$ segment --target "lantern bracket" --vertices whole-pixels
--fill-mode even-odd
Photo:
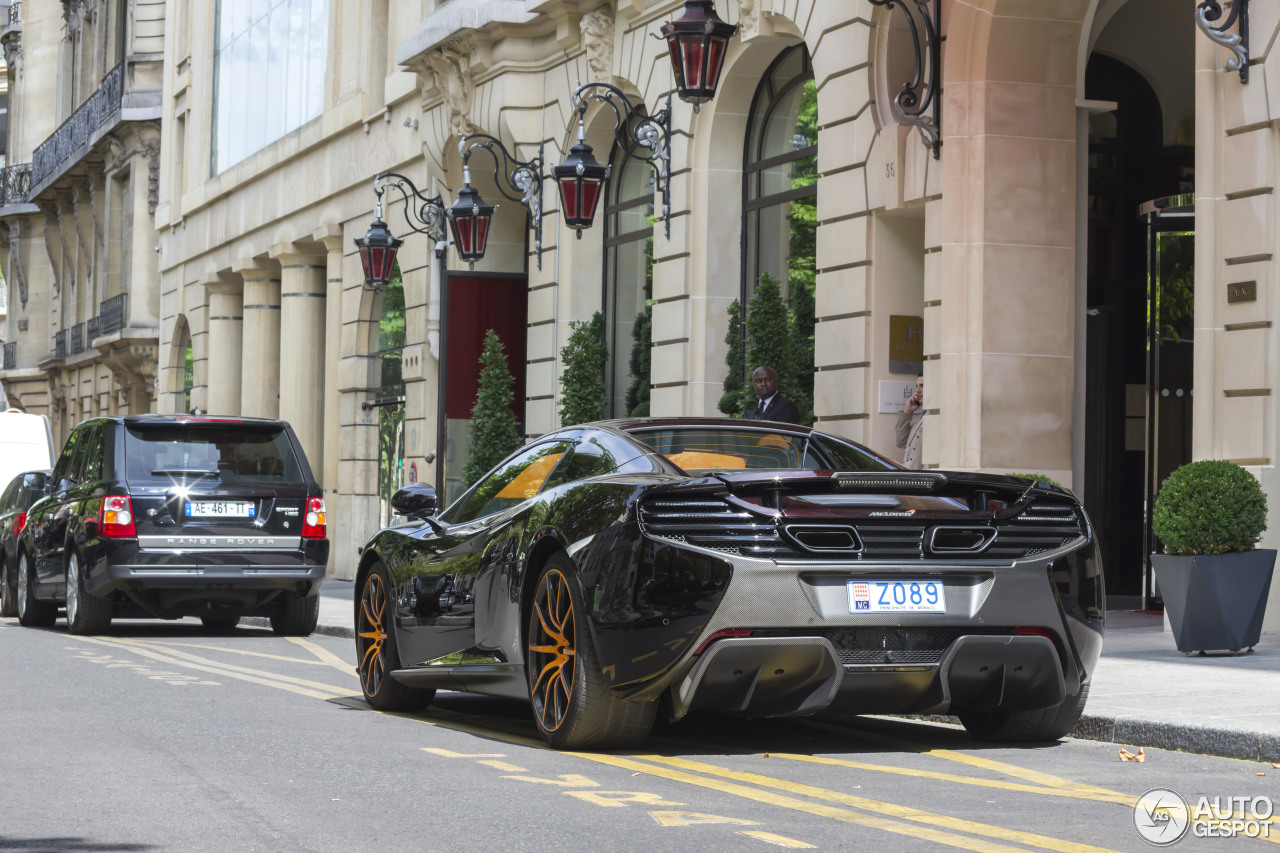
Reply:
[[[615,143],[627,157],[647,163],[654,171],[656,186],[661,198],[660,218],[664,221],[665,236],[670,240],[670,195],[671,119],[672,109],[671,94],[667,95],[665,108],[651,115],[644,111],[643,105],[633,105],[624,93],[613,85],[600,81],[577,86],[573,94],[573,102],[582,122],[590,101],[601,101],[613,110],[615,117],[614,137]],[[643,149],[647,154],[638,153]]]
[[[1218,0],[1203,0],[1197,5],[1195,14],[1197,26],[1211,41],[1230,50],[1235,55],[1226,62],[1226,70],[1239,72],[1241,83],[1246,85],[1249,81],[1249,29],[1248,0],[1234,0],[1226,19],[1216,26],[1212,23],[1220,20],[1223,14],[1222,4]],[[1226,32],[1238,21],[1239,25],[1237,34]]]
[[[918,128],[921,132],[924,144],[932,150],[934,159],[940,159],[941,138],[940,134],[941,44],[945,37],[941,33],[941,0],[909,0],[916,7],[914,14],[906,5],[908,0],[867,0],[873,5],[891,11],[900,4],[910,30],[914,55],[914,69],[912,79],[902,84],[902,89],[892,100],[892,108],[900,122]]]
[[[446,239],[447,235],[445,224],[445,204],[441,196],[429,197],[417,189],[410,179],[397,173],[383,173],[374,177],[374,191],[377,197],[375,217],[380,220],[383,214],[382,207],[384,192],[390,188],[396,188],[402,194],[405,219],[410,228],[416,232],[428,235],[436,242]]]
[[[471,154],[478,148],[486,150],[494,161],[494,178],[496,187],[502,196],[523,206],[528,210],[534,235],[534,248],[536,253],[538,270],[542,268],[542,207],[544,151],[540,143],[538,156],[528,161],[521,161],[515,158],[498,138],[482,133],[460,135],[458,149],[463,161],[464,166],[468,165]]]

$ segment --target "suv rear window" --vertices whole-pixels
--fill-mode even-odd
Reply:
[[[278,426],[183,424],[166,424],[128,427],[126,437],[127,477],[128,482],[156,482],[163,483],[200,478],[216,478],[225,483],[245,482],[302,483],[303,476],[292,447],[283,428]]]

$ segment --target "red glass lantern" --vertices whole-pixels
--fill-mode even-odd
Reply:
[[[686,0],[683,14],[678,20],[666,22],[661,29],[662,36],[667,40],[679,97],[684,101],[693,104],[696,112],[700,105],[714,98],[725,59],[728,42],[739,28],[722,20],[715,12],[713,0]]]
[[[460,191],[457,199],[447,212],[456,250],[460,259],[472,265],[483,257],[486,250],[492,216],[498,206],[486,204],[477,190],[470,185],[469,167],[464,167],[464,186]]]
[[[382,291],[391,279],[399,247],[403,245],[403,241],[393,236],[389,231],[385,222],[380,217],[375,219],[365,237],[353,240],[358,248],[367,288],[374,291]]]
[[[559,187],[562,214],[566,225],[576,231],[579,240],[584,229],[591,227],[602,192],[603,185],[610,173],[610,166],[599,164],[594,157],[592,147],[585,142],[585,128],[580,119],[577,143],[572,146],[566,160],[551,171]]]

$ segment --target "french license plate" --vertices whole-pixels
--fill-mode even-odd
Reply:
[[[185,505],[185,516],[193,518],[213,517],[253,518],[255,514],[255,504],[250,501],[187,501]]]
[[[850,613],[916,612],[923,613],[945,613],[944,584],[939,580],[916,580],[864,581],[848,580],[847,585]]]

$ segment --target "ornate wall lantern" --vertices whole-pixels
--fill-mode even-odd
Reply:
[[[737,26],[726,23],[715,12],[713,0],[685,0],[684,11],[678,20],[665,22],[660,31],[662,37],[667,41],[679,98],[693,106],[696,113],[701,104],[714,99],[727,51],[728,42],[738,30]]]
[[[1226,62],[1226,69],[1239,72],[1241,83],[1246,85],[1249,81],[1249,0],[1233,0],[1227,18],[1216,27],[1212,24],[1222,18],[1223,10],[1219,0],[1204,0],[1198,4],[1195,14],[1197,26],[1211,41],[1232,51],[1234,56]],[[1226,32],[1239,21],[1238,33]]]
[[[386,223],[382,220],[384,180],[401,192],[404,201],[406,222],[414,231],[431,236],[437,242],[445,238],[443,225],[444,207],[440,196],[428,198],[406,177],[392,172],[375,176],[374,189],[376,196],[375,219],[365,236],[354,240],[358,248],[365,279],[365,288],[376,292],[384,290],[391,278],[399,248],[404,242],[392,235]],[[410,206],[410,197],[417,201],[416,205]]]
[[[909,27],[914,53],[914,69],[912,79],[902,83],[902,87],[892,102],[893,113],[901,123],[916,127],[921,131],[924,143],[932,149],[934,159],[939,159],[942,142],[940,133],[941,45],[941,0],[909,0],[915,7],[914,11],[906,5],[906,0],[867,0],[873,5],[891,11],[900,4]]]
[[[669,96],[666,108],[653,115],[648,114],[639,106],[633,105],[621,90],[607,83],[597,82],[578,86],[572,97],[578,114],[578,143],[571,148],[566,161],[552,170],[559,185],[565,222],[581,238],[583,230],[592,226],[605,179],[609,177],[611,167],[599,164],[594,157],[592,147],[585,142],[584,116],[590,101],[596,100],[607,104],[615,113],[614,142],[627,156],[647,163],[653,168],[657,187],[662,199],[660,216],[665,223],[666,237],[670,237],[670,126],[671,106]]]
[[[525,207],[530,217],[538,268],[541,269],[542,242],[542,208],[543,158],[541,145],[538,156],[528,161],[520,161],[510,154],[500,140],[489,135],[480,133],[460,137],[459,151],[463,159],[465,184],[456,201],[447,211],[460,257],[473,265],[484,256],[490,231],[491,218],[498,205],[485,205],[477,190],[470,186],[469,158],[475,149],[481,148],[489,152],[494,161],[494,177],[498,190],[504,197]]]

